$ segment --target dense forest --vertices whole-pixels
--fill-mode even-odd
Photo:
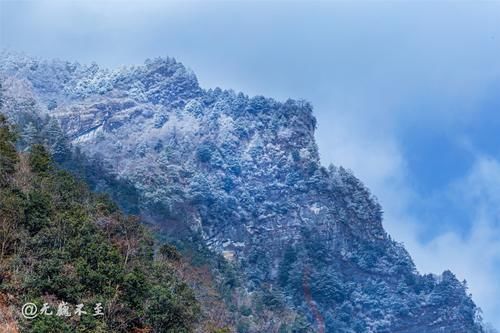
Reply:
[[[190,287],[180,278],[177,267],[181,258],[175,248],[167,244],[159,246],[136,217],[123,214],[107,196],[90,192],[84,183],[75,179],[71,174],[56,167],[44,145],[34,145],[21,154],[15,150],[16,133],[7,122],[4,116],[0,114],[0,247],[0,288],[1,332],[44,332],[190,332],[196,324],[200,308]],[[27,302],[32,302],[40,309],[45,305],[53,315],[41,314],[30,321],[20,316],[21,306]],[[68,303],[70,316],[56,314],[61,302]],[[74,309],[81,303],[86,314],[75,315]],[[94,315],[95,304],[101,304],[103,315]]]

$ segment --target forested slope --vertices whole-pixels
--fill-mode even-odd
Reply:
[[[122,214],[107,196],[91,193],[85,184],[55,166],[43,145],[34,145],[23,153],[16,152],[14,144],[16,135],[7,123],[4,116],[0,115],[0,322],[0,331],[27,332],[187,332],[195,327],[200,309],[193,292],[180,277],[176,266],[180,259],[175,249],[166,244],[158,249],[149,232],[135,217]],[[39,314],[36,318],[29,320],[21,317],[21,305],[30,301],[41,309],[44,303],[51,307],[52,315]],[[62,301],[68,303],[71,316],[58,316],[57,310]],[[94,307],[100,303],[103,308],[103,316],[94,315]],[[85,304],[83,309],[87,314],[75,315],[77,304]]]

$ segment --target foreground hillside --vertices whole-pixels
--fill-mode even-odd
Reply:
[[[27,153],[18,154],[14,146],[15,134],[6,122],[5,117],[0,115],[0,332],[9,332],[188,332],[194,328],[200,310],[192,290],[180,278],[175,265],[180,259],[172,247],[165,245],[156,252],[153,240],[137,218],[123,215],[107,197],[90,193],[84,184],[76,180],[69,174],[56,168],[43,145],[33,145]],[[34,303],[40,311],[45,303],[52,315],[40,314],[34,319],[26,319],[21,316],[21,306],[27,302]],[[70,314],[58,316],[57,311],[62,302],[68,303]],[[78,304],[83,304],[82,314],[78,315],[74,312]],[[95,315],[97,303],[102,305],[102,315]]]
[[[5,92],[11,107],[10,117],[20,124],[26,142],[35,126],[19,116],[28,99],[33,112],[53,118],[69,143],[78,147],[84,155],[99,158],[109,171],[118,174],[120,179],[132,184],[138,198],[134,205],[123,199],[124,209],[134,209],[148,222],[158,226],[158,234],[183,246],[206,248],[214,256],[223,255],[235,275],[222,274],[220,264],[210,262],[210,270],[223,281],[230,319],[238,332],[409,332],[482,332],[478,309],[467,294],[465,286],[448,270],[439,276],[419,274],[404,247],[390,238],[382,227],[382,209],[370,192],[352,173],[340,167],[321,165],[314,137],[316,122],[309,102],[289,100],[284,103],[260,96],[251,98],[239,92],[200,89],[195,75],[173,59],[149,60],[142,66],[110,70],[61,61],[48,62],[5,53],[0,63]],[[63,149],[55,140],[51,146],[56,155]],[[102,184],[103,190],[113,193],[113,186]]]

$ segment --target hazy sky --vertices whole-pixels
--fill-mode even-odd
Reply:
[[[202,86],[229,88],[249,94],[261,94],[279,99],[304,98],[312,102],[319,125],[317,136],[323,164],[333,163],[351,168],[378,196],[385,210],[385,227],[394,238],[405,243],[421,272],[439,273],[449,268],[461,279],[467,279],[473,298],[483,309],[487,320],[500,326],[500,162],[500,2],[366,1],[335,2],[239,1],[223,2],[109,1],[0,1],[0,46],[39,57],[92,62],[114,67],[124,64],[140,64],[146,57],[173,56],[195,71]]]

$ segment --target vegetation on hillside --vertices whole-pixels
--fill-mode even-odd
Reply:
[[[91,193],[83,182],[77,180],[70,174],[57,168],[44,145],[32,145],[27,152],[18,153],[15,148],[16,135],[4,116],[0,115],[0,307],[2,314],[0,331],[8,330],[27,332],[191,332],[195,327],[200,308],[190,287],[179,277],[178,264],[180,258],[173,247],[165,246],[159,252],[152,237],[136,217],[124,215],[107,196]],[[40,311],[44,306],[51,308],[46,314],[39,314],[35,319],[26,319],[21,316],[21,306],[28,302],[34,303]],[[62,301],[68,304],[70,316],[56,315]],[[84,304],[83,310],[88,314],[75,315],[78,304]],[[97,304],[101,304],[103,315],[94,315]]]

